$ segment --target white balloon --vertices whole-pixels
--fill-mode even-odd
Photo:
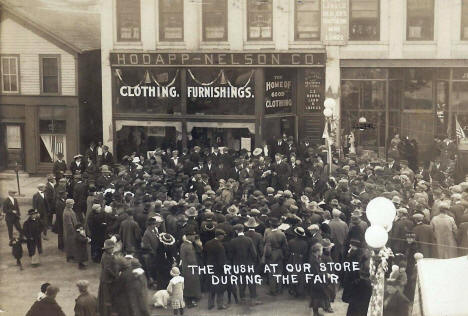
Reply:
[[[391,226],[396,215],[396,210],[394,205],[391,200],[383,197],[376,197],[369,202],[366,208],[366,215],[371,225],[386,226],[386,227]]]
[[[384,247],[388,240],[388,234],[386,230],[381,226],[377,226],[371,225],[372,226],[368,227],[365,233],[365,240],[367,244],[371,247],[376,249]]]
[[[327,108],[332,109],[336,106],[336,102],[335,99],[331,98],[326,98],[324,101],[324,106],[327,110]]]
[[[327,118],[332,116],[333,115],[333,111],[329,108],[325,108],[323,112],[324,116],[327,117]]]

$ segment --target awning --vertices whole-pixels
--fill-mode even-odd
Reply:
[[[129,120],[116,120],[115,124],[116,128],[116,132],[117,131],[121,130],[123,126],[141,126],[146,127],[144,126],[151,127],[175,127],[178,132],[182,133],[182,124],[181,122],[173,121],[149,121]]]
[[[247,128],[251,134],[255,134],[255,123],[237,122],[187,122],[187,129],[188,133],[190,133],[194,127],[213,128]]]

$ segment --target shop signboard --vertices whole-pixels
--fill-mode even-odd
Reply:
[[[348,0],[322,0],[322,40],[325,45],[346,45],[349,35],[349,13],[348,6],[349,8]]]
[[[319,70],[309,69],[305,69],[304,86],[304,91],[305,95],[304,104],[304,113],[320,113],[323,111],[324,93],[324,84],[323,71]]]
[[[274,71],[276,72],[267,72],[265,83],[265,114],[286,113],[291,112],[293,103],[292,98],[293,81],[292,78],[288,72]]]

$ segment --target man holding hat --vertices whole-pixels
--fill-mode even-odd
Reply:
[[[17,199],[13,196],[16,194],[16,190],[8,190],[8,194],[7,198],[3,201],[3,212],[5,215],[5,220],[7,225],[9,240],[12,240],[13,236],[13,226],[20,234],[20,239],[23,233],[20,222],[20,218],[21,218],[19,206]]]

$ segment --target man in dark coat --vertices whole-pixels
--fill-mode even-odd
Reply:
[[[78,221],[83,224],[86,211],[86,202],[88,195],[88,186],[86,182],[82,180],[82,175],[77,173],[74,177],[76,182],[75,183],[73,190],[73,198],[75,202],[74,206],[74,210],[77,216]]]
[[[411,231],[415,234],[415,243],[417,244],[420,251],[423,254],[424,258],[437,258],[437,250],[435,246],[432,245],[435,243],[435,238],[432,226],[424,223],[424,215],[421,213],[417,213],[412,216],[416,224]]]
[[[100,204],[93,204],[91,212],[88,219],[88,225],[90,234],[91,242],[91,257],[94,262],[100,262],[102,254],[102,249],[106,236],[107,223],[106,220],[106,214],[104,213]]]
[[[282,159],[282,155],[277,153],[275,156],[275,162],[271,165],[272,173],[272,186],[277,189],[279,190],[283,190],[287,188],[289,176],[290,176],[290,169],[288,165]]]
[[[276,273],[274,274],[283,274],[283,262],[287,255],[289,251],[287,240],[285,235],[282,231],[277,228],[280,224],[279,219],[272,217],[270,222],[272,229],[269,231],[265,232],[265,253],[264,251],[265,264],[277,264]],[[272,272],[269,276],[270,295],[275,296],[279,294],[282,290],[281,285],[277,283],[275,276],[274,278]]]
[[[289,250],[289,254],[288,263],[294,265],[301,265],[308,260],[309,246],[307,241],[306,236],[305,230],[301,227],[297,227],[293,230],[295,237],[288,241]],[[289,288],[289,293],[293,296],[298,297],[303,295],[304,293],[305,278],[304,273],[301,273],[297,284],[291,284]]]
[[[9,240],[12,240],[13,236],[13,226],[20,234],[20,239],[22,235],[22,230],[20,222],[21,214],[20,216],[20,211],[17,199],[13,197],[17,192],[13,190],[8,190],[8,194],[7,198],[3,201],[3,212],[5,215],[5,220],[7,225]]]
[[[127,214],[128,216],[125,220],[124,219],[120,225],[119,235],[121,236],[122,242],[122,248],[123,252],[128,253],[135,253],[138,248],[139,243],[141,239],[141,231],[138,223],[134,220],[133,215],[133,211],[128,211]]]
[[[101,261],[101,268],[98,299],[99,316],[111,316],[112,306],[112,300],[111,291],[113,287],[114,283],[118,276],[118,269],[113,254],[113,250],[115,246],[115,241],[109,239],[104,242],[103,253]]]
[[[257,254],[257,257],[256,262],[259,263],[263,255],[264,247],[264,243],[263,236],[259,233],[255,231],[255,228],[259,226],[259,223],[257,223],[254,217],[250,217],[248,221],[244,224],[248,230],[245,232],[245,236],[249,237],[252,241]]]
[[[42,299],[35,302],[29,310],[25,316],[65,316],[65,314],[61,308],[58,304],[55,299],[58,292],[59,292],[59,288],[52,285],[48,285],[46,292],[46,296]]]
[[[56,219],[55,226],[55,230],[57,234],[58,242],[58,249],[63,250],[64,248],[63,227],[63,213],[66,205],[65,202],[67,194],[66,192],[59,192],[55,203]]]
[[[89,282],[86,280],[79,280],[76,284],[78,288],[80,295],[76,298],[75,303],[74,312],[75,310],[75,316],[97,316],[98,314],[97,301],[96,297],[95,297],[88,292],[88,288]]]
[[[370,299],[372,295],[372,284],[369,279],[369,275],[368,271],[360,270],[360,277],[356,280],[353,291],[349,294],[349,303],[346,316],[358,316],[367,315]]]
[[[54,162],[53,169],[53,173],[57,182],[64,176],[64,174],[67,170],[67,165],[63,158],[64,157],[62,153],[58,153],[57,156],[58,159]]]
[[[105,145],[105,146],[102,147],[103,151],[101,163],[101,165],[107,165],[109,166],[113,165],[114,161],[113,156],[111,152],[109,152],[109,147]]]
[[[37,192],[33,195],[32,202],[32,208],[38,211],[40,215],[40,218],[43,224],[43,229],[44,239],[46,239],[48,223],[49,223],[48,217],[49,215],[49,206],[45,197],[45,186],[44,184],[40,184],[36,187],[38,188],[38,192]]]
[[[41,234],[43,231],[43,222],[39,218],[40,216],[36,209],[30,209],[28,212],[28,219],[24,222],[23,227],[24,237],[26,238],[29,257],[31,258],[31,263],[34,265],[39,264],[39,256],[42,252],[42,243]]]
[[[55,212],[55,202],[56,198],[55,193],[55,189],[54,176],[51,174],[47,176],[47,184],[46,182],[44,193],[47,204],[49,208],[48,219],[48,226],[51,227],[52,225],[53,215]]]
[[[223,267],[227,262],[226,250],[222,242],[224,238],[226,233],[220,229],[216,229],[215,234],[215,238],[207,242],[204,247],[205,261],[207,265],[214,265],[214,276],[220,277],[224,275],[224,271]],[[222,310],[228,308],[223,303],[223,299],[225,287],[220,282],[217,286],[210,282],[209,296],[208,301],[208,309],[212,309],[214,306],[214,301],[216,296],[216,302],[218,309]]]
[[[231,261],[233,265],[244,265],[248,266],[249,265],[254,266],[257,262],[256,263],[257,253],[255,247],[251,239],[244,235],[244,226],[241,224],[236,224],[233,228],[237,235],[237,236],[232,239],[229,244],[229,253]],[[252,300],[256,299],[257,296],[256,291],[256,287],[255,283],[248,285],[250,298]],[[240,296],[241,300],[245,299],[245,294],[246,284],[240,284],[239,287]]]

